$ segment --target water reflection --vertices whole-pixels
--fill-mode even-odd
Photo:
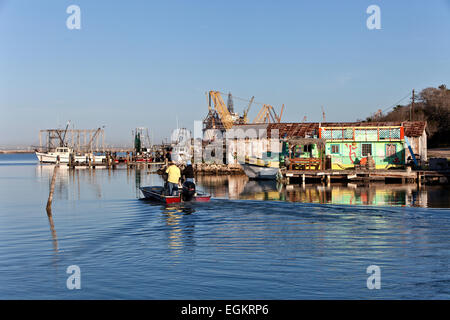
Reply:
[[[0,269],[1,297],[10,298],[72,299],[74,294],[65,288],[67,265],[76,264],[89,271],[89,290],[80,290],[78,298],[89,299],[139,299],[232,298],[237,294],[246,299],[265,298],[299,299],[306,298],[329,299],[382,298],[392,299],[449,298],[448,281],[450,218],[448,210],[300,204],[294,201],[344,204],[448,206],[449,190],[443,187],[425,187],[421,189],[414,185],[305,185],[284,186],[271,182],[248,181],[246,177],[198,177],[198,187],[216,196],[210,203],[185,203],[167,206],[159,203],[135,199],[136,186],[161,185],[162,178],[143,169],[91,170],[83,169],[69,171],[61,167],[55,180],[53,214],[43,217],[54,167],[1,166],[2,200],[0,231]],[[360,276],[371,263],[392,270],[390,289],[377,296],[368,291]],[[29,277],[29,269],[22,266],[38,266],[33,277]],[[238,199],[258,199],[263,201],[238,201]],[[54,268],[45,268],[54,260]]]
[[[414,184],[387,184],[383,183],[361,184],[350,183],[344,184],[332,184],[328,187],[324,184],[283,185],[273,181],[253,181],[241,176],[205,176],[197,178],[198,185],[209,192],[215,197],[234,199],[281,201],[312,203],[347,205],[397,206],[436,207],[441,207],[445,208],[450,206],[450,188],[443,186],[418,186]]]
[[[281,201],[328,204],[352,205],[395,206],[408,206],[448,208],[450,204],[450,186],[418,186],[414,184],[386,184],[382,183],[362,184],[351,183],[343,184],[332,184],[328,186],[324,184],[286,185],[279,184],[274,181],[251,181],[245,176],[197,176],[197,189],[212,195],[212,197],[235,200],[258,200]],[[114,183],[121,188],[125,185],[129,185],[136,198],[143,197],[138,187],[153,185],[162,185],[163,181],[159,175],[153,174],[149,168],[125,168],[116,170],[100,169],[84,169],[70,170],[63,165],[58,172],[55,188],[55,200],[82,199],[81,193],[97,199],[104,199],[105,189],[115,188]],[[49,185],[54,166],[50,165],[36,165],[37,176],[48,179]],[[130,196],[124,193],[125,198]]]
[[[245,186],[249,183],[247,176],[197,176],[196,178],[197,186],[207,193],[212,194],[215,198],[220,198],[239,199],[241,194],[244,190]],[[261,185],[264,183],[262,181]]]
[[[55,254],[59,253],[58,252],[58,244],[57,237],[54,224],[52,210],[52,203],[55,186],[57,176],[58,178],[59,166],[54,166],[52,176],[52,178],[50,183],[49,194],[46,207],[46,211],[50,227],[50,229],[52,237],[53,249]]]
[[[166,205],[157,203],[153,201],[144,198],[140,201],[153,207],[159,207],[162,215],[163,222],[166,227],[167,235],[168,247],[173,254],[177,255],[183,252],[192,252],[196,245],[195,238],[195,217],[191,214],[195,213],[195,208],[190,205],[191,204],[179,203]]]
[[[59,200],[81,199],[81,194],[83,189],[89,188],[93,196],[98,199],[102,199],[102,183],[97,179],[97,175],[103,176],[103,172],[97,173],[98,169],[93,170],[91,169],[83,169],[71,170],[65,165],[60,165],[58,171],[55,183],[55,198]],[[49,188],[50,186],[51,180],[55,165],[39,164],[36,167],[36,176],[45,179],[49,179]]]
[[[57,236],[55,228],[52,214],[51,209],[49,210],[47,210],[47,215],[50,227],[50,231],[51,231],[53,247],[54,253],[58,253],[58,243]]]

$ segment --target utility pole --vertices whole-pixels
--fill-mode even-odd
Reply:
[[[410,120],[411,122],[413,119],[414,108],[415,96],[415,91],[413,88],[412,93],[412,101],[411,105]]]
[[[325,119],[325,112],[323,106],[321,106],[322,112],[322,114],[323,122],[327,121]]]

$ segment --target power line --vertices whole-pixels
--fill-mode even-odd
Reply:
[[[239,97],[238,97],[234,95],[232,95],[233,99],[241,100],[248,103],[250,102],[250,99]],[[253,101],[253,104],[263,105],[268,103],[265,103]],[[228,94],[223,92],[217,91],[223,95],[228,95]]]
[[[410,93],[408,91],[408,94],[399,100],[398,101],[387,108],[383,110],[382,109],[382,113],[383,113],[398,105],[399,103],[405,99],[405,98],[410,97]]]

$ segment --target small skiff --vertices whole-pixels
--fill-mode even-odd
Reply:
[[[167,204],[183,202],[181,192],[179,195],[173,196],[163,195],[164,188],[160,186],[151,186],[147,187],[141,187],[140,189],[146,199],[148,199],[166,203]],[[206,202],[210,200],[211,196],[197,191],[190,201],[202,202]]]

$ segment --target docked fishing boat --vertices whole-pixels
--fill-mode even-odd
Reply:
[[[164,188],[160,186],[156,186],[142,187],[140,189],[146,199],[162,202],[167,204],[184,202],[188,201],[205,202],[210,200],[211,196],[200,192],[196,192],[193,186],[185,183],[181,191],[176,195],[171,196],[165,195]]]
[[[59,159],[59,163],[69,163],[70,156],[74,153],[72,149],[67,147],[57,147],[54,151],[44,152],[37,152],[35,153],[38,159],[41,163],[57,163]],[[102,155],[96,155],[92,153],[88,153],[90,154],[78,155],[74,154],[74,159],[73,157],[75,163],[86,163],[84,162],[101,163],[106,161],[106,156]]]
[[[58,157],[60,163],[68,163],[71,151],[71,149],[66,147],[58,147],[52,152],[36,152],[36,155],[39,161],[43,163],[57,163],[58,161]]]

